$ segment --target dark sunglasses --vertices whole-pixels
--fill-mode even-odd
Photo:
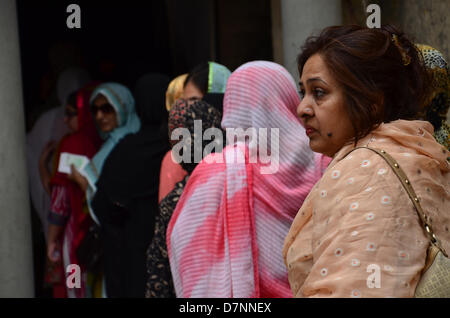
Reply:
[[[73,110],[65,109],[64,115],[69,118],[79,115],[77,114],[79,113],[75,110]]]
[[[109,103],[105,103],[105,104],[100,105],[102,106],[91,105],[91,112],[94,116],[96,115],[98,111],[100,111],[104,114],[109,114],[115,112],[115,111],[114,107],[110,104]]]

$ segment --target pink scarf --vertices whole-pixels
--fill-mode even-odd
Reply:
[[[248,62],[236,70],[228,80],[224,103],[223,128],[279,128],[279,141],[270,139],[271,129],[267,133],[267,146],[273,156],[279,146],[279,167],[275,173],[267,173],[268,164],[249,162],[250,154],[260,153],[254,144],[237,142],[229,144],[222,153],[212,154],[202,160],[193,172],[176,207],[167,230],[167,245],[175,289],[178,297],[292,297],[287,274],[282,255],[284,239],[297,212],[312,187],[320,178],[330,159],[311,151],[304,129],[296,115],[296,108],[300,101],[296,91],[296,86],[290,74],[280,65],[270,62]],[[236,155],[246,159],[241,163],[236,163]],[[222,159],[223,163],[213,163],[218,159]]]

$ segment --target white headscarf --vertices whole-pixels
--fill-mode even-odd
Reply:
[[[46,238],[48,226],[47,216],[50,209],[50,198],[43,187],[40,179],[39,164],[39,158],[46,144],[50,141],[59,141],[64,135],[68,133],[68,128],[64,121],[64,109],[67,98],[72,92],[81,88],[90,81],[89,75],[86,70],[75,68],[69,68],[61,73],[58,79],[57,86],[57,93],[61,106],[53,108],[47,111],[40,116],[34,125],[31,131],[27,134],[26,141],[27,166],[29,179],[29,186],[32,203],[40,218]]]

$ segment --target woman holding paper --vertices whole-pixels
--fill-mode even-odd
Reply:
[[[169,78],[162,74],[146,74],[138,80],[134,92],[136,103],[136,111],[141,122],[141,129],[136,133],[125,136],[111,152],[105,162],[100,176],[96,184],[97,191],[91,203],[93,210],[101,224],[101,232],[104,250],[104,266],[105,288],[107,296],[111,298],[124,297],[143,298],[145,293],[146,276],[146,256],[145,252],[153,237],[155,217],[158,212],[158,190],[161,162],[168,149],[167,141],[167,129],[163,129],[163,119],[166,112],[164,105],[165,99],[165,92],[169,83]]]
[[[80,186],[86,193],[89,205],[95,194],[97,190],[96,183],[101,174],[104,163],[110,153],[122,138],[131,133],[135,133],[141,128],[141,123],[135,111],[135,102],[130,90],[121,84],[115,83],[105,83],[96,88],[91,97],[91,112],[104,143],[99,151],[82,171],[72,170],[71,176]],[[90,205],[89,210],[93,219],[100,224]]]
[[[101,145],[101,140],[97,132],[88,108],[90,95],[97,84],[90,84],[78,92],[70,95],[65,111],[65,121],[71,132],[62,139],[57,148],[56,160],[53,165],[55,171],[50,180],[51,208],[48,217],[49,224],[48,233],[47,255],[52,263],[53,271],[50,272],[53,277],[52,281],[64,289],[60,295],[75,298],[87,297],[86,283],[88,275],[80,263],[81,275],[81,288],[66,288],[64,274],[69,264],[78,264],[76,250],[85,235],[88,228],[92,221],[88,213],[84,198],[84,194],[78,185],[70,180],[68,176],[69,170],[64,170],[61,158],[78,156],[87,160],[95,154]],[[59,279],[54,276],[59,272]]]
[[[101,227],[100,231],[103,250],[104,292],[106,297],[144,297],[146,279],[145,252],[153,235],[154,219],[158,209],[158,189],[161,161],[167,150],[165,140],[167,136],[161,132],[161,120],[165,111],[164,107],[165,95],[170,79],[162,74],[148,74],[138,80],[135,93],[136,105],[130,91],[121,85],[111,83],[100,86],[92,96],[92,107],[98,127],[107,137],[104,145],[100,151],[81,173],[74,172],[74,177],[86,188],[92,216]]]

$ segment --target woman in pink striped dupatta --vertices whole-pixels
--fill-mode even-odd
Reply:
[[[193,172],[176,207],[167,231],[167,244],[171,269],[177,297],[292,297],[287,274],[282,255],[284,238],[301,204],[313,186],[320,178],[329,159],[311,151],[305,131],[296,114],[296,108],[300,101],[291,75],[281,66],[271,62],[258,61],[247,63],[238,68],[229,79],[225,94],[222,128],[256,129],[259,133],[260,143],[227,140],[227,146],[222,153],[211,154],[203,159]],[[266,140],[271,158],[269,163],[262,163],[261,139]],[[261,128],[267,128],[267,138],[261,135]],[[279,138],[275,135],[278,128]],[[253,160],[256,153],[258,160]],[[275,132],[274,138],[269,137]],[[240,161],[236,158],[246,158]]]

